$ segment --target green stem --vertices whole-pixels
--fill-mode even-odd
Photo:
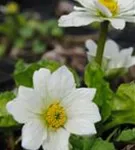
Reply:
[[[106,40],[107,36],[108,29],[109,25],[109,22],[107,21],[105,21],[101,23],[100,28],[100,33],[99,37],[97,50],[96,57],[95,59],[97,63],[101,66],[102,65],[102,61],[104,50]]]

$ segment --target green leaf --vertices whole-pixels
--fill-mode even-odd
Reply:
[[[40,69],[41,68],[46,68],[52,71],[52,72],[56,70],[56,69],[60,67],[60,64],[58,62],[47,60],[42,60],[36,63],[26,64],[23,60],[19,60],[16,64],[14,74],[14,79],[16,83],[18,86],[21,85],[31,87],[33,86],[32,79],[33,74],[35,71]],[[74,70],[70,68],[69,68],[72,73],[73,73],[76,83],[77,87],[81,86],[80,85],[80,79],[78,75],[75,70]]]
[[[26,39],[31,38],[32,38],[34,34],[34,31],[31,27],[30,29],[27,25],[25,26],[21,28],[20,28],[19,32],[21,37]]]
[[[25,42],[26,42],[24,38],[19,38],[15,40],[13,47],[21,49],[24,48],[25,44]]]
[[[12,34],[9,32],[11,32],[9,27],[8,24],[4,23],[0,25],[0,33],[1,33],[8,36],[8,35]]]
[[[94,63],[91,63],[86,66],[85,73],[85,82],[88,87],[96,88],[97,90],[97,92],[94,100],[96,104],[100,107],[101,111],[102,119],[104,122],[111,114],[111,106],[112,104],[111,99],[113,95],[113,93],[110,88],[108,82],[104,80],[104,73],[103,71],[97,63],[93,62]]]
[[[127,129],[123,131],[122,131],[120,135],[118,136],[117,141],[120,142],[135,142],[135,129]]]
[[[19,73],[26,68],[26,64],[25,64],[24,60],[20,59],[21,60],[18,60],[15,66],[15,69],[14,74],[18,74]]]
[[[13,119],[11,115],[10,116],[6,109],[6,105],[8,102],[14,98],[15,98],[15,95],[11,92],[3,92],[5,93],[1,93],[0,96],[0,128],[9,127],[14,126],[18,125],[17,124],[14,119]]]
[[[70,138],[70,142],[72,146],[72,150],[82,150],[83,149],[83,145],[82,140],[79,136],[72,135]]]
[[[115,148],[113,144],[106,141],[103,141],[103,140],[99,138],[99,139],[96,140],[91,149],[92,150],[115,150]]]
[[[53,35],[51,36],[58,37],[62,37],[63,35],[63,30],[61,28],[57,27],[55,27],[54,29],[53,27],[51,34]]]
[[[72,146],[72,150],[115,150],[114,146],[113,144],[106,141],[104,141],[100,138],[96,138],[95,136],[87,137],[81,137],[72,135],[70,138],[70,142]]]
[[[90,150],[95,142],[97,140],[95,136],[87,137],[83,137],[72,135],[70,138],[70,142],[72,146],[72,150]]]
[[[58,20],[56,20],[52,19],[54,20],[49,20],[46,22],[45,23],[45,27],[48,31],[48,34],[49,36],[58,37],[58,38],[62,36],[63,35],[63,31],[62,28],[59,27],[57,21]]]
[[[94,62],[92,63],[90,63],[86,66],[85,71],[85,84],[89,87],[95,86],[95,83],[97,85],[96,86],[100,86],[98,85],[97,84],[97,82],[101,81],[102,79],[103,81],[104,74],[102,70],[98,64]]]
[[[41,54],[41,53],[45,52],[46,48],[46,44],[39,40],[35,40],[32,44],[32,48],[33,52],[37,54]]]
[[[134,83],[131,83],[127,84],[122,84],[118,89],[116,93],[116,96],[114,97],[112,105],[113,115],[112,115],[114,120],[118,122],[119,122],[119,124],[129,123],[134,124],[135,124],[135,85]]]
[[[41,68],[46,68],[52,71],[56,70],[60,65],[57,62],[53,61],[44,60],[42,61],[38,61],[40,62],[30,64],[26,64],[22,62],[19,62],[19,65],[17,62],[16,68],[14,73],[14,77],[15,81],[18,86],[21,85],[29,87],[32,87],[33,85],[32,79],[33,73],[37,70]]]
[[[112,110],[110,120],[105,124],[104,125],[103,129],[104,131],[119,125],[126,124],[131,124],[135,125],[135,83],[127,83],[129,84],[124,84],[120,85],[120,86],[117,91],[115,96],[113,97],[112,102]]]
[[[37,22],[36,20],[36,24],[37,24],[35,29],[36,29],[39,34],[44,37],[48,37],[49,35],[49,31],[50,33],[49,27],[46,22]]]

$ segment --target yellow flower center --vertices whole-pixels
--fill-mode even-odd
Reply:
[[[64,109],[60,104],[61,103],[57,103],[50,105],[48,109],[47,110],[46,114],[45,115],[45,119],[49,128],[51,128],[55,130],[63,126],[64,126],[65,123],[67,119],[66,113]]]
[[[109,9],[113,16],[115,16],[118,12],[119,7],[118,4],[117,0],[99,0],[100,3]]]

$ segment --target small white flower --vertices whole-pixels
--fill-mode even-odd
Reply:
[[[82,26],[90,24],[93,22],[97,21],[98,22],[102,22],[106,20],[110,21],[112,26],[117,29],[123,29],[125,26],[125,22],[135,22],[135,0],[75,0],[80,3],[82,7],[74,7],[74,11],[67,15],[62,16],[59,21],[59,25],[65,27],[76,26]]]
[[[104,67],[106,67],[106,71],[110,71],[108,70],[119,68],[119,69],[123,68],[127,68],[126,69],[135,64],[135,58],[133,55],[132,57],[133,49],[132,47],[120,50],[118,45],[112,40],[107,40],[107,43],[106,41],[103,57],[104,55],[103,62],[104,63],[106,63],[101,65]],[[95,58],[96,54],[97,45],[96,44],[93,40],[87,40],[85,44],[86,48],[90,51],[87,52],[88,59],[90,62]]]
[[[71,133],[81,135],[91,135],[96,133],[94,123],[101,120],[98,108],[92,101],[96,93],[96,89],[92,88],[82,88],[76,89],[75,84],[74,78],[71,72],[64,66],[63,66],[51,74],[49,70],[43,68],[35,72],[33,76],[33,84],[34,88],[29,88],[21,86],[19,88],[18,94],[16,98],[12,101],[7,104],[7,108],[8,112],[12,114],[15,120],[19,122],[24,124],[22,131],[22,146],[27,149],[32,150],[37,150],[42,144],[43,150],[68,150],[68,140]]]

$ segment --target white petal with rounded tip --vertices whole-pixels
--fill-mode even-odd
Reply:
[[[73,104],[75,101],[77,104],[78,100],[80,103],[81,101],[87,104],[88,103],[92,101],[96,93],[96,89],[94,88],[78,88],[80,89],[76,89],[71,92],[66,98],[65,96],[61,102],[63,106],[64,105],[65,108],[67,108]]]
[[[46,140],[44,141],[43,146],[42,144],[44,150],[68,150],[68,142],[70,134],[70,133],[65,130],[66,129],[61,128],[55,131],[49,132],[48,131],[48,136]]]
[[[15,120],[20,123],[25,123],[33,119],[37,118],[37,117],[32,111],[30,107],[23,101],[16,99],[15,99],[12,101],[7,103],[6,108],[9,113],[12,114]]]
[[[73,75],[66,66],[63,66],[61,67],[54,72],[53,73],[50,78],[49,82],[48,83],[48,90],[49,96],[50,96],[52,100],[60,100],[67,96],[67,94],[68,96],[70,92],[75,89],[75,85],[76,87]]]
[[[37,120],[32,120],[34,121],[29,122],[23,126],[22,133],[22,147],[30,150],[35,150],[40,149],[38,148],[42,145],[43,141],[47,138],[47,131],[43,124]]]
[[[86,48],[88,49],[90,54],[94,56],[96,56],[96,54],[97,44],[92,40],[87,40],[85,43]]]
[[[100,3],[99,4],[98,0],[95,0],[94,3],[98,10],[107,17],[112,17],[112,14],[109,9]]]
[[[47,95],[47,87],[48,83],[47,85],[50,75],[51,75],[50,70],[42,68],[40,69],[39,70],[34,72],[33,78],[33,82],[34,88],[39,93],[41,94],[41,97],[45,98]]]
[[[68,119],[68,120],[64,127],[65,127],[67,131],[73,133],[73,134],[82,135],[91,135],[96,134],[96,130],[94,124],[89,121],[89,118],[84,118],[86,119],[81,118],[83,119],[79,118],[80,119],[76,118],[78,119]]]
[[[117,56],[119,53],[119,48],[116,42],[112,40],[107,40],[106,44],[105,45],[104,55],[105,57],[109,57],[109,58]]]
[[[20,86],[18,90],[18,94],[17,99],[18,100],[24,101],[29,107],[30,108],[36,113],[40,113],[41,109],[43,105],[43,101],[39,93],[33,89],[32,88],[28,88],[23,86]]]
[[[67,27],[76,26],[74,27],[83,26],[90,24],[95,21],[99,21],[99,19],[95,17],[96,18],[92,17],[91,17],[90,13],[86,12],[78,11],[74,11],[72,12],[68,15],[63,15],[59,20],[59,26]]]
[[[124,18],[122,19],[115,18],[111,19],[108,19],[111,23],[112,26],[117,29],[122,29],[120,30],[124,29],[124,28],[126,24]]]

